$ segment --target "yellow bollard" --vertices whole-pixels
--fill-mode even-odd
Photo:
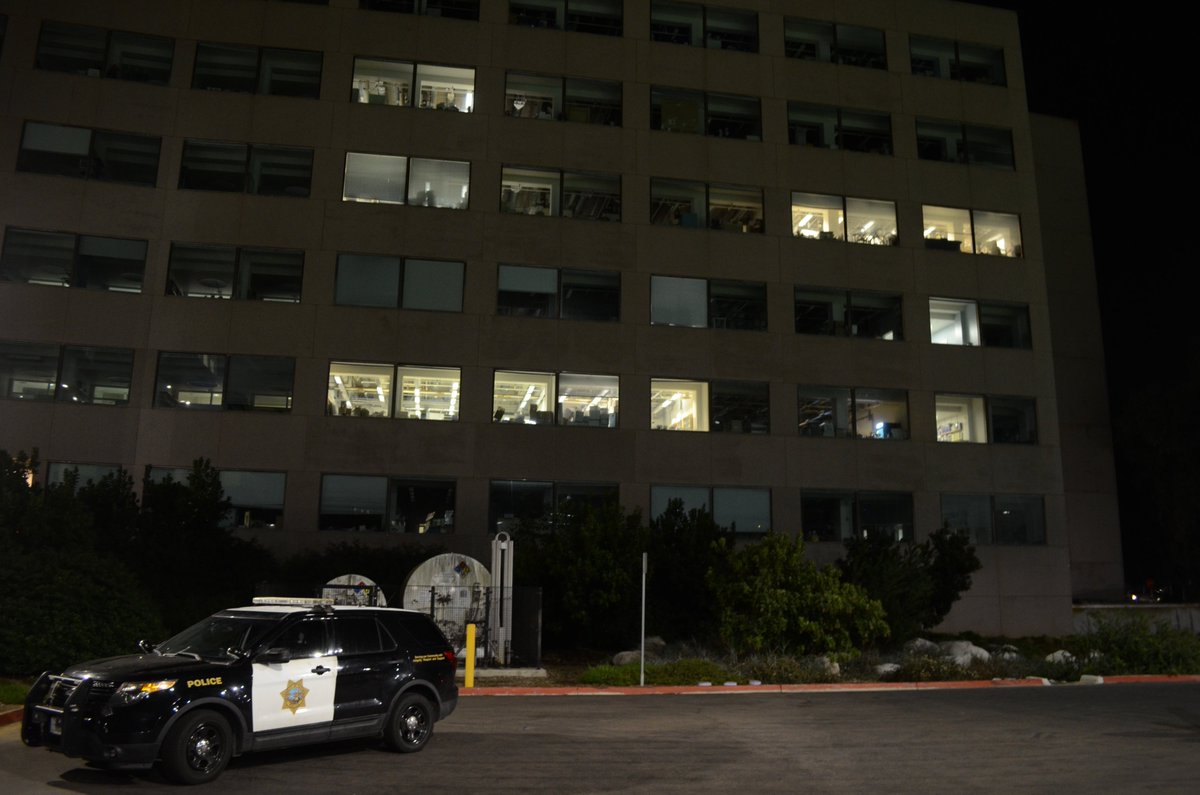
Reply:
[[[476,655],[476,625],[472,623],[467,625],[466,630],[466,652],[464,686],[467,688],[473,688],[474,684],[475,661]]]

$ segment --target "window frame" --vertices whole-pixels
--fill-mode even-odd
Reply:
[[[622,220],[623,206],[623,195],[622,178],[621,174],[569,170],[539,166],[526,166],[514,164],[501,164],[501,186],[499,211],[501,215],[530,215],[605,222],[609,221],[618,223]],[[543,180],[548,192],[547,205],[538,201],[521,211],[516,208],[516,199],[525,188],[521,187],[523,176],[536,189],[539,184],[538,179]],[[573,187],[569,184],[573,179],[577,184],[590,179],[596,179],[614,182],[617,193],[593,193],[599,200],[599,205],[589,206],[587,192]],[[518,183],[518,189],[514,191],[505,185]],[[583,214],[576,212],[576,208],[591,209]]]
[[[39,27],[39,32],[34,55],[34,69],[106,79],[114,79],[151,85],[166,86],[170,84],[175,52],[176,40],[172,37],[86,25],[43,19]],[[98,65],[85,67],[84,69],[59,68],[43,65],[43,47],[46,42],[47,25],[95,31],[103,34],[104,42],[101,59]],[[160,78],[147,79],[122,75],[123,67],[119,59],[114,63],[114,37],[126,36],[149,42],[166,43],[170,53],[166,63],[165,75]]]
[[[0,251],[0,282],[8,281],[16,284],[96,290],[124,294],[141,294],[145,285],[145,271],[149,245],[148,240],[52,231],[9,226],[5,228],[3,247]],[[9,277],[10,270],[16,271],[13,266],[4,264],[17,256],[11,249],[13,231],[22,234],[48,236],[71,239],[71,259],[68,271],[63,276],[60,284],[49,284],[50,278],[36,280],[26,277],[24,281]],[[141,270],[136,275],[133,268],[119,276],[131,284],[133,280],[124,277],[138,275],[137,289],[127,286],[114,288],[111,282],[104,287],[93,286],[82,274],[82,249],[86,241],[117,241],[128,244],[142,244]],[[122,260],[130,264],[137,263],[136,259]]]
[[[179,409],[194,411],[218,411],[241,410],[275,413],[291,413],[295,396],[295,358],[286,356],[267,356],[247,354],[218,354],[188,351],[169,351],[159,350],[156,356],[154,398],[150,405],[154,408]],[[285,406],[230,405],[231,377],[235,363],[239,368],[251,364],[251,360],[270,360],[275,363],[289,362],[291,366],[291,384],[284,398]],[[201,357],[201,361],[210,359],[214,362],[220,362],[221,368],[219,383],[214,385],[220,392],[209,391],[209,403],[199,404],[177,398],[182,391],[165,382],[163,372],[163,357]],[[213,395],[219,395],[220,403],[213,403]],[[167,390],[175,389],[175,395],[170,395]],[[258,392],[247,392],[256,396]]]
[[[183,140],[180,173],[177,188],[181,190],[192,190],[222,193],[235,193],[272,198],[293,198],[306,199],[311,197],[313,176],[314,150],[306,147],[287,146],[195,139]],[[232,154],[233,149],[240,148],[244,153],[241,159],[241,188],[217,187],[210,185],[189,185],[184,182],[215,172],[198,170],[191,177],[186,163],[189,153],[189,146],[213,147],[215,151],[222,149]],[[308,160],[307,184],[302,193],[289,187],[279,190],[263,191],[254,173],[256,163],[262,163],[261,158],[269,152],[285,152],[306,153]],[[232,175],[225,177],[232,186]],[[234,159],[229,157],[227,162],[232,164]],[[200,153],[193,151],[193,156]],[[235,173],[229,170],[228,175]]]
[[[324,51],[293,48],[272,47],[209,41],[197,41],[190,85],[192,90],[208,91],[319,100],[324,76]],[[307,84],[312,86],[312,92],[294,93],[263,90],[264,82],[269,87],[271,83],[267,80],[264,71],[270,54],[300,54],[311,57],[315,56],[316,66],[315,81]],[[254,76],[246,82],[246,87],[222,87],[219,80],[214,83],[211,78],[204,78],[199,71],[202,67],[209,68],[209,64],[202,59],[202,52],[205,48],[215,50],[223,48],[230,51],[239,50],[249,53],[253,52]]]
[[[16,168],[18,172],[32,173],[147,187],[157,187],[162,151],[162,138],[150,135],[72,125],[55,124],[26,119],[23,123]],[[98,148],[98,139],[108,143],[111,137],[111,143],[117,143],[122,139],[154,144],[154,179],[117,178],[105,175],[104,160]],[[26,140],[32,126],[49,129],[85,131],[88,139],[87,150],[81,155],[59,150],[26,148]],[[64,161],[76,160],[74,168],[65,167]]]
[[[901,242],[898,223],[896,202],[888,199],[877,199],[830,194],[821,194],[792,190],[791,195],[791,229],[793,238],[816,240],[832,240],[863,245],[890,246],[899,246]],[[870,215],[864,208],[873,205],[891,205],[890,223],[893,227],[891,231],[879,233],[874,227],[876,222],[873,218],[860,225],[854,233],[850,232],[852,215]],[[828,212],[841,213],[837,219],[838,230],[824,229],[831,224],[825,219],[821,229],[810,229],[810,222],[819,218],[824,220]]]
[[[795,326],[795,333],[816,336],[848,337],[888,342],[905,342],[904,315],[904,300],[902,294],[872,291],[795,285],[793,289],[793,315]],[[820,296],[828,297],[829,318],[820,322],[827,331],[818,332],[799,328],[802,321],[799,311],[802,293],[809,298],[807,306],[818,306],[810,299]],[[894,315],[897,323],[883,334],[858,333],[859,329],[868,330],[873,326],[857,321],[861,318],[858,307],[864,309],[886,310],[887,315]],[[885,307],[863,303],[868,299],[877,304],[886,302],[891,305]],[[815,321],[804,319],[807,326]],[[860,303],[854,302],[857,295]],[[889,324],[881,324],[881,328]]]

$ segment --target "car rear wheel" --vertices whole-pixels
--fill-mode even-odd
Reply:
[[[200,784],[216,779],[225,768],[233,753],[233,733],[228,722],[222,715],[210,710],[197,710],[187,714],[170,730],[161,748],[161,768],[165,777],[174,782],[184,784]]]
[[[389,719],[385,735],[388,745],[394,750],[405,753],[420,751],[432,735],[434,720],[433,708],[427,699],[417,694],[409,694],[402,697],[393,710]]]

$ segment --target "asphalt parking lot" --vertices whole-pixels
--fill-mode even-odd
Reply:
[[[1200,683],[877,692],[829,692],[645,696],[467,697],[420,754],[400,757],[366,741],[245,756],[234,761],[213,789],[223,793],[479,792],[706,792],[729,791],[806,792],[1118,792],[1195,793],[1200,785]],[[47,751],[22,747],[17,725],[0,728],[0,793],[180,791],[152,773],[111,773],[91,769]]]

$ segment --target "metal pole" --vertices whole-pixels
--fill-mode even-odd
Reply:
[[[464,676],[464,687],[473,689],[475,674],[476,638],[476,626],[473,622],[466,625],[466,654]]]
[[[648,553],[643,552],[642,559],[642,586],[641,609],[641,644],[639,686],[645,686],[645,639],[646,635],[645,628],[646,588],[647,570],[647,563]]]

